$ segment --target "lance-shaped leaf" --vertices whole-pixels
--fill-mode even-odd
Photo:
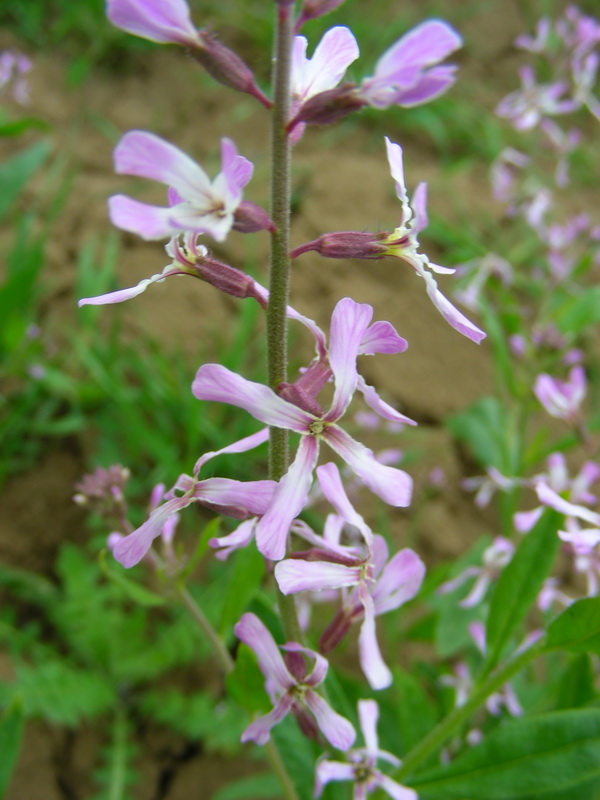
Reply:
[[[549,626],[545,643],[545,650],[566,650],[577,653],[588,652],[600,655],[600,597],[590,597],[578,600],[559,615]]]
[[[552,569],[559,546],[557,531],[560,518],[554,511],[546,510],[536,526],[525,536],[508,565],[504,569],[499,578],[492,596],[487,626],[487,641],[488,659],[486,665],[487,670],[492,669],[501,657],[507,644],[523,621],[542,587],[543,582]]]
[[[0,797],[4,797],[14,768],[19,755],[24,726],[24,716],[21,704],[18,699],[5,711],[0,721],[0,751],[2,755],[0,759]]]
[[[449,765],[416,777],[410,784],[418,791],[420,800],[444,800],[451,797],[460,800],[512,800],[529,795],[543,796],[547,793],[570,789],[573,800],[579,798],[578,787],[600,776],[600,708],[550,713],[513,721],[499,727],[477,746],[464,752]]]

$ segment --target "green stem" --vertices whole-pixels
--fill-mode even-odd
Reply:
[[[468,699],[462,706],[456,708],[443,720],[408,753],[394,777],[400,780],[412,774],[417,766],[437,751],[452,735],[485,701],[492,694],[502,688],[513,675],[522,669],[540,653],[543,647],[541,642],[520,653],[512,660],[484,680],[480,685],[476,686]]]
[[[233,671],[235,665],[233,660],[223,641],[211,624],[188,590],[184,587],[180,586],[177,591],[181,600],[203,634],[208,640],[211,645],[219,663],[223,671],[226,675]]]
[[[276,227],[271,239],[270,273],[269,280],[269,301],[267,311],[267,364],[269,385],[275,390],[280,383],[287,381],[287,310],[290,282],[290,246],[291,146],[286,127],[289,119],[291,90],[290,86],[291,54],[293,39],[294,11],[293,0],[279,0],[276,5],[277,19],[273,74],[271,209],[271,217]],[[272,480],[279,481],[287,471],[289,464],[289,438],[287,430],[270,428],[269,475]],[[294,598],[278,592],[278,601],[286,640],[302,642],[302,635],[298,621]]]

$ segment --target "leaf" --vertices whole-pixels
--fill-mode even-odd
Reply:
[[[566,609],[549,625],[544,646],[544,650],[566,650],[576,653],[594,653],[600,656],[600,597],[590,597],[578,600]]]
[[[257,712],[266,713],[271,707],[265,689],[265,680],[259,667],[253,651],[246,645],[242,643],[238,648],[234,670],[226,677],[226,684],[229,696],[243,708],[251,712]]]
[[[238,621],[257,591],[262,581],[265,570],[264,558],[255,547],[247,547],[238,551],[233,558],[235,558],[233,569],[229,572],[219,626],[219,630],[222,636],[227,635],[234,624]]]
[[[414,675],[395,667],[393,687],[395,698],[395,707],[396,725],[402,737],[402,753],[408,752],[433,728],[438,720],[434,704],[423,689],[421,684]]]
[[[509,722],[497,728],[480,744],[465,752],[449,765],[429,772],[416,778],[409,784],[418,791],[420,800],[444,800],[451,797],[460,800],[513,800],[531,794],[535,796],[571,789],[573,799],[579,796],[573,789],[600,776],[600,709],[586,709],[551,713]]]
[[[484,466],[493,465],[502,471],[504,468],[506,444],[506,432],[508,427],[507,414],[496,397],[484,397],[476,402],[468,410],[453,415],[447,419],[446,423],[448,428],[455,437],[469,446],[480,464]]]
[[[572,298],[559,309],[554,312],[554,319],[560,331],[575,336],[582,331],[600,320],[600,286],[586,287],[578,297]]]
[[[12,204],[28,181],[41,165],[48,155],[50,147],[48,141],[41,141],[20,152],[0,165],[0,220],[4,217]]]
[[[166,599],[152,592],[141,585],[133,581],[120,572],[119,569],[108,564],[106,557],[108,552],[104,550],[99,553],[99,561],[101,570],[111,581],[117,585],[133,600],[143,606],[156,606],[163,605],[167,602]]]
[[[24,727],[24,716],[20,700],[17,698],[6,711],[0,720],[0,797],[4,797],[19,755]]]
[[[510,638],[517,631],[535,600],[545,579],[552,569],[559,546],[559,540],[556,532],[560,516],[554,511],[546,510],[534,528],[524,537],[508,565],[503,570],[492,594],[487,626],[487,644],[488,656],[484,672],[492,669],[501,657]]]
[[[211,795],[210,800],[266,800],[269,798],[281,798],[281,787],[277,778],[274,774],[267,772],[240,779],[233,782]]]

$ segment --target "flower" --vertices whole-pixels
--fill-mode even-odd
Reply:
[[[135,565],[145,556],[155,539],[160,536],[170,519],[180,511],[195,502],[233,517],[243,518],[253,514],[261,514],[268,508],[272,500],[275,482],[268,480],[243,482],[222,478],[210,478],[202,480],[186,475],[181,475],[167,496],[167,501],[153,509],[147,521],[133,532],[113,544],[112,549],[114,557],[124,566],[128,568]],[[199,459],[195,467],[195,476],[207,461],[221,454],[247,451],[266,441],[265,431],[261,431],[219,450],[208,453]]]
[[[347,27],[336,26],[325,33],[315,50],[311,59],[306,58],[307,40],[304,36],[295,36],[292,49],[291,82],[292,105],[291,116],[311,97],[336,87],[344,75],[349,65],[359,57],[359,50],[355,37]]]
[[[511,120],[514,128],[518,130],[528,130],[533,128],[543,119],[547,116],[569,113],[577,109],[577,104],[574,100],[562,97],[569,87],[563,80],[547,84],[536,84],[534,70],[530,66],[525,66],[519,71],[523,88],[512,92],[501,100],[496,109],[496,115]]]
[[[255,720],[244,731],[241,738],[242,743],[250,740],[262,745],[269,741],[271,728],[282,720],[290,712],[294,713],[301,723],[310,724],[311,720],[306,720],[306,710],[313,715],[320,730],[332,745],[341,750],[350,748],[355,739],[355,732],[350,722],[336,713],[314,689],[324,681],[328,668],[327,660],[317,653],[294,642],[289,642],[281,647],[288,653],[308,656],[315,661],[312,671],[299,677],[291,672],[286,665],[273,638],[267,628],[254,613],[245,613],[234,629],[235,635],[255,653],[261,670],[266,680],[266,688],[275,706],[270,713]],[[295,666],[301,661],[294,659]]]
[[[318,468],[317,472],[322,491],[344,523],[359,530],[366,544],[366,553],[362,555],[353,548],[344,548],[322,539],[310,560],[292,558],[281,561],[275,566],[275,577],[281,591],[285,594],[307,591],[356,588],[348,594],[344,593],[344,606],[321,638],[321,651],[327,638],[334,647],[355,620],[363,619],[359,639],[359,656],[362,669],[372,688],[383,689],[392,683],[392,675],[382,658],[376,636],[375,615],[397,608],[414,597],[421,585],[425,572],[425,567],[417,555],[410,549],[400,550],[388,563],[388,548],[382,536],[374,536],[363,519],[352,506],[344,490],[337,467],[332,462]],[[320,556],[328,560],[311,560]]]
[[[414,790],[401,785],[380,771],[376,765],[378,760],[384,760],[396,767],[400,766],[401,761],[392,754],[379,748],[376,728],[379,714],[378,704],[373,700],[358,700],[359,719],[365,747],[352,749],[347,753],[348,763],[324,759],[317,763],[314,797],[320,797],[326,784],[332,781],[355,781],[353,800],[365,800],[366,796],[379,787],[395,800],[417,800],[418,795]]]
[[[272,505],[259,521],[256,528],[257,545],[261,553],[272,560],[280,560],[285,554],[287,537],[292,520],[300,513],[306,502],[322,439],[341,456],[367,487],[390,505],[404,507],[410,504],[413,480],[404,471],[380,464],[369,449],[353,439],[335,423],[343,416],[359,383],[356,362],[359,352],[383,352],[390,340],[389,322],[370,325],[373,309],[369,305],[359,304],[347,297],[338,302],[332,315],[328,362],[334,378],[335,390],[330,410],[324,413],[317,405],[312,412],[284,399],[267,386],[247,380],[218,364],[206,364],[200,367],[191,389],[198,399],[223,402],[243,408],[256,418],[270,426],[295,431],[302,436],[295,459],[277,486]],[[373,393],[372,404],[376,404],[376,391],[365,385],[368,394]],[[387,413],[395,410],[380,401]],[[392,329],[396,342],[401,339]]]
[[[453,591],[461,586],[472,577],[476,578],[475,582],[467,596],[459,602],[459,606],[464,608],[473,607],[482,601],[489,587],[512,558],[515,549],[513,543],[504,537],[496,537],[493,542],[483,553],[481,567],[467,567],[455,578],[442,584],[438,589],[438,593],[448,593]]]
[[[129,33],[160,43],[176,43],[186,46],[195,47],[202,46],[198,31],[191,21],[190,10],[185,0],[118,0],[107,0],[107,16],[111,23],[117,27]]]
[[[114,225],[149,240],[168,238],[183,232],[207,233],[218,241],[224,241],[234,222],[234,214],[242,199],[242,190],[252,177],[253,167],[251,162],[239,155],[232,140],[225,138],[221,140],[222,170],[212,184],[202,168],[175,146],[152,133],[134,130],[125,134],[115,149],[115,168],[118,173],[143,177],[159,181],[169,186],[169,207],[164,208],[146,204],[123,195],[112,196],[109,201],[110,218]]]
[[[540,402],[551,416],[573,423],[579,419],[579,410],[586,393],[586,381],[584,368],[577,365],[571,368],[568,381],[559,381],[548,374],[542,373],[537,377],[534,387],[534,393]]]
[[[403,36],[382,55],[377,62],[373,77],[364,79],[360,88],[360,95],[369,105],[382,109],[394,105],[410,107],[422,104],[436,98],[444,92],[454,83],[456,66],[434,66],[462,45],[462,39],[449,24],[441,20],[429,20],[422,23]]]

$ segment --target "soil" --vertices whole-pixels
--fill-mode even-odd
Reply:
[[[109,229],[105,198],[116,191],[131,191],[151,202],[163,203],[163,191],[113,175],[112,150],[118,135],[132,128],[149,129],[182,147],[214,174],[219,136],[232,135],[242,153],[259,164],[247,196],[255,202],[267,204],[266,173],[260,162],[267,137],[266,116],[256,102],[210,84],[177,50],[166,48],[141,59],[118,77],[99,68],[80,88],[68,89],[65,80],[66,65],[59,53],[35,55],[31,79],[32,111],[52,124],[56,148],[72,169],[74,185],[47,246],[46,274],[52,290],[42,324],[50,329],[75,321],[74,264],[80,246],[92,236],[103,237]],[[488,344],[477,346],[452,330],[431,305],[417,276],[401,262],[327,261],[308,253],[293,265],[292,304],[326,328],[335,302],[345,294],[374,306],[377,319],[389,319],[411,345],[391,366],[385,357],[366,360],[362,373],[390,402],[420,423],[410,442],[423,453],[415,468],[417,498],[422,497],[431,468],[441,466],[446,479],[436,495],[418,506],[417,550],[429,561],[462,553],[486,528],[486,520],[458,486],[472,468],[441,425],[445,418],[491,390],[491,358]],[[354,124],[345,129],[309,130],[296,148],[294,178],[300,188],[293,229],[294,246],[326,231],[393,229],[400,212],[386,164],[383,136]],[[71,503],[73,485],[89,464],[85,443],[66,440],[47,449],[33,471],[10,478],[5,487],[0,532],[0,559],[4,564],[50,574],[59,546],[65,539],[82,542],[87,536],[81,511]],[[474,4],[471,16],[464,14],[464,0],[446,3],[445,17],[461,29],[467,45],[460,56],[460,79],[453,92],[466,92],[489,115],[502,95],[516,83],[515,56],[509,44],[524,27],[516,2],[501,0]],[[86,800],[99,734],[91,728],[73,732],[37,724],[30,725],[7,800]],[[207,287],[166,281],[129,305],[123,315],[127,337],[143,330],[162,337],[166,347],[183,344],[190,358],[190,376],[199,362],[198,342],[207,346],[216,321],[226,327],[237,305]],[[236,766],[205,755],[186,742],[163,744],[157,731],[140,758],[141,783],[135,796],[143,800],[202,800],[240,771],[256,769],[250,760]],[[428,180],[431,212],[460,224],[461,217],[494,210],[489,191],[486,163],[471,162],[468,169],[440,174],[435,144],[425,135],[392,128],[385,132],[404,147],[409,192],[422,179]],[[124,234],[119,269],[120,284],[127,287],[161,269],[166,262],[159,245]],[[245,237],[237,233],[213,248],[215,256],[231,264],[266,263],[267,236]],[[410,524],[412,512],[391,512],[391,529],[400,542]],[[444,254],[429,250],[433,259],[443,264]]]

